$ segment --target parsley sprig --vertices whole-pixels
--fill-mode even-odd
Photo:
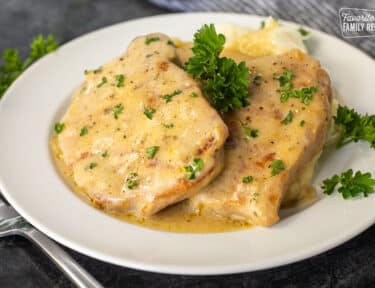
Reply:
[[[194,45],[192,49],[194,55],[190,58],[186,64],[186,71],[196,79],[201,81],[205,94],[213,106],[219,111],[224,112],[241,108],[250,104],[248,100],[249,94],[248,88],[249,84],[249,71],[244,61],[238,64],[231,59],[219,56],[224,47],[225,37],[223,34],[217,34],[214,25],[203,25],[194,35]]]
[[[57,49],[58,48],[58,44],[55,38],[51,35],[45,36],[40,35],[35,37],[31,43],[30,48],[31,49],[29,55],[24,62],[22,61],[19,55],[19,51],[15,49],[8,49],[4,51],[2,57],[4,61],[4,65],[0,65],[0,100],[5,92],[21,73],[27,69],[31,64],[45,55]]]
[[[338,149],[339,148],[351,142],[357,142],[360,140],[366,141],[370,144],[371,148],[375,148],[375,115],[367,115],[369,114],[362,115],[352,109],[345,106],[339,105],[337,111],[337,115],[333,117],[336,125],[340,130],[340,136],[337,145]]]
[[[375,180],[369,172],[365,173],[358,171],[354,174],[353,170],[351,168],[340,175],[335,175],[330,178],[323,181],[322,188],[324,193],[330,195],[334,192],[337,185],[342,185],[336,190],[341,193],[344,199],[347,199],[352,197],[356,197],[362,194],[366,197],[370,194],[374,192]]]

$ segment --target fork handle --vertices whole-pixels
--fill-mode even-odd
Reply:
[[[22,234],[29,239],[35,244],[40,247],[43,251],[57,266],[77,287],[84,288],[102,288],[103,286],[95,279],[82,267],[67,253],[57,244],[46,236],[31,226],[30,229],[24,230]]]

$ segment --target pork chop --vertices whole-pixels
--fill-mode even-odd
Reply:
[[[210,212],[218,216],[246,222],[256,225],[267,226],[273,224],[279,220],[278,213],[281,201],[286,203],[300,199],[303,194],[312,189],[310,182],[313,168],[312,162],[319,156],[325,143],[331,119],[330,107],[331,97],[330,79],[318,62],[299,50],[293,50],[285,54],[249,60],[245,61],[252,72],[253,82],[250,87],[251,99],[251,105],[240,110],[225,115],[224,120],[230,130],[230,135],[225,147],[225,153],[224,170],[213,182],[189,200],[190,207],[196,213]],[[301,99],[291,98],[282,104],[280,98],[280,84],[277,78],[286,71],[292,71],[295,76],[292,80],[295,89],[314,86],[318,89],[308,105],[302,103]],[[181,56],[181,61],[185,62],[186,54]]]
[[[150,216],[165,207],[191,196],[214,178],[222,168],[222,147],[228,135],[227,127],[218,114],[205,99],[196,83],[180,68],[172,62],[176,57],[176,50],[170,38],[163,34],[151,34],[134,39],[124,55],[93,71],[86,72],[86,80],[75,94],[71,104],[61,121],[66,126],[58,136],[57,141],[61,154],[61,158],[70,171],[75,183],[89,198],[99,208],[111,211],[129,213],[139,217]]]

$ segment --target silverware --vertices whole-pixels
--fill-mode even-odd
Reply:
[[[92,288],[99,288],[104,287],[96,280],[84,269],[68,254],[57,244],[35,228],[30,224],[21,216],[18,213],[15,209],[5,203],[6,201],[0,193],[0,238],[11,235],[20,235],[30,240],[42,249],[42,250],[57,266],[71,281],[79,287]]]

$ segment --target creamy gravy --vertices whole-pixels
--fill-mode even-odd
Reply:
[[[209,215],[192,215],[191,211],[187,211],[186,202],[182,202],[165,209],[153,216],[143,219],[139,219],[132,215],[118,213],[114,213],[106,211],[105,212],[121,220],[153,229],[175,232],[186,233],[201,233],[224,232],[232,231],[251,227],[251,224],[242,223],[223,219]],[[73,176],[62,160],[61,153],[57,143],[57,139],[54,135],[50,142],[50,147],[55,164],[63,179],[70,189],[83,200],[89,204],[100,210],[90,199],[85,192],[76,185],[74,181]]]

